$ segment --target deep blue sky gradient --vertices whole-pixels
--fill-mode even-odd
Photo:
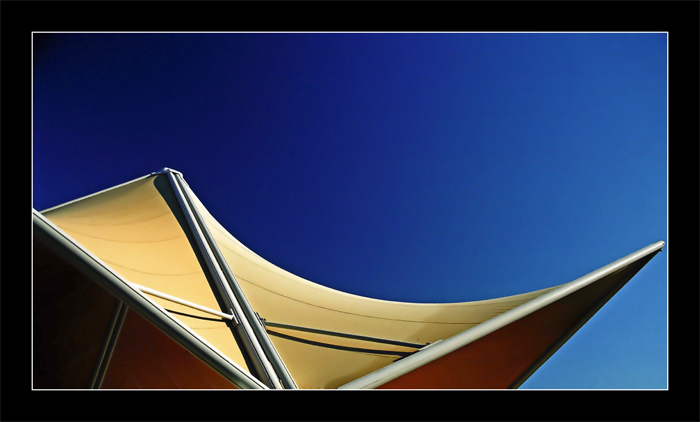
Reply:
[[[33,208],[41,210],[136,178],[166,166],[179,170],[211,213],[238,239],[270,262],[312,281],[347,292],[380,299],[421,302],[459,302],[513,295],[569,282],[656,241],[667,240],[667,33],[523,33],[381,34],[359,33],[299,34],[60,34],[34,34],[33,81]],[[667,388],[667,256],[668,245],[521,387],[528,388]]]

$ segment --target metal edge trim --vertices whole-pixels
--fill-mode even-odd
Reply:
[[[662,241],[658,241],[571,282],[567,283],[528,302],[454,336],[435,344],[419,352],[341,386],[337,389],[370,389],[375,388],[464,346],[546,306],[654,252],[661,250],[666,243]]]
[[[618,292],[627,284],[628,281],[620,282],[616,284],[590,308],[588,312],[573,326],[548,347],[522,374],[507,388],[512,389],[517,389],[538,369],[552,356],[608,302]],[[654,254],[658,253],[658,250],[651,253]],[[646,255],[639,259],[649,256]]]

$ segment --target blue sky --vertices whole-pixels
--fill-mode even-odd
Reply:
[[[522,293],[569,282],[658,240],[667,241],[667,35],[663,33],[513,33],[141,34],[61,34],[34,34],[33,91],[33,208],[40,210],[131,180],[166,166],[179,170],[211,213],[238,239],[272,263],[310,280],[343,291],[381,299],[420,302],[465,302]],[[667,256],[668,245],[520,388],[667,388]]]

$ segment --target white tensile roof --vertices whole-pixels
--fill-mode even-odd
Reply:
[[[265,322],[269,338],[299,388],[316,389],[339,388],[500,388],[517,387],[553,353],[650,259],[664,244],[659,242],[573,282],[533,292],[489,300],[446,304],[420,304],[379,300],[341,292],[299,277],[274,265],[247,248],[217,222],[182,180],[182,189],[198,212],[250,305]],[[230,327],[210,313],[182,304],[187,302],[225,314],[229,313],[196,251],[195,233],[188,229],[186,216],[166,172],[154,174],[42,212],[46,220],[133,286],[141,286],[148,297],[194,334],[245,371],[255,372]],[[372,341],[361,336],[394,341],[390,342]],[[182,300],[176,303],[165,295]]]

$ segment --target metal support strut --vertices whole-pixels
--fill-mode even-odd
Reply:
[[[293,389],[298,388],[281,359],[242,291],[201,216],[195,206],[189,193],[189,188],[179,172],[173,171],[167,171],[170,182],[197,242],[197,246],[204,257],[207,265],[207,270],[216,283],[220,295],[229,308],[230,313],[241,323],[236,325],[236,329],[245,346],[246,352],[262,381],[271,388],[282,388]]]

